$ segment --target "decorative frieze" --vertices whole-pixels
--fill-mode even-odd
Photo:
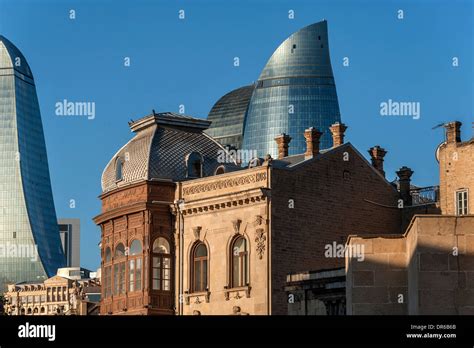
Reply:
[[[214,180],[211,182],[194,185],[187,187],[183,187],[183,194],[184,196],[219,190],[236,187],[241,187],[241,186],[263,181],[267,180],[267,176],[266,172],[253,173],[253,174],[220,180]]]

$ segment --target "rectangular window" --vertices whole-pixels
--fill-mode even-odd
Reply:
[[[462,190],[456,192],[456,207],[457,215],[467,215],[468,213],[468,190]]]

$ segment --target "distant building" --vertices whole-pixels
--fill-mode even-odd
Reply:
[[[446,131],[446,140],[437,148],[436,157],[439,162],[440,178],[438,205],[441,213],[433,214],[414,215],[404,234],[384,235],[367,235],[355,233],[348,239],[348,247],[364,246],[366,256],[362,262],[348,256],[346,260],[347,314],[354,315],[391,314],[408,315],[435,315],[474,314],[474,137],[467,141],[461,141],[461,122],[452,122],[445,125]],[[401,194],[412,202],[414,197],[420,204],[420,193],[416,191],[410,195],[410,177],[413,172],[404,166],[399,172],[401,176]]]
[[[41,281],[55,274],[58,268],[65,266],[65,260],[59,236],[50,178],[46,148],[39,106],[33,74],[24,56],[12,43],[0,34],[0,240],[0,292],[5,290],[6,284],[27,281]]]
[[[60,268],[56,275],[42,282],[27,282],[9,285],[8,290],[4,295],[6,304],[4,312],[8,315],[97,315],[99,311],[100,291],[100,278],[90,278],[91,271],[78,267],[70,267],[68,268]]]
[[[62,246],[66,259],[66,263],[67,267],[80,267],[80,219],[59,219],[58,221],[60,237]]]

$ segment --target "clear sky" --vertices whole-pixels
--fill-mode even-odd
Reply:
[[[282,41],[298,29],[323,19],[328,20],[330,50],[343,123],[349,126],[346,140],[352,142],[365,156],[369,147],[379,144],[388,151],[385,164],[388,180],[395,179],[394,171],[405,164],[414,170],[414,183],[421,186],[438,184],[438,168],[434,155],[435,147],[444,140],[442,128],[430,129],[439,123],[454,120],[463,121],[463,140],[472,137],[472,124],[474,120],[473,55],[474,39],[473,0],[348,1],[216,1],[100,0],[94,1],[0,0],[0,32],[22,51],[29,63],[35,77],[45,133],[55,203],[58,217],[81,218],[81,264],[93,270],[100,266],[100,232],[91,219],[100,213],[100,179],[103,168],[114,154],[132,136],[126,122],[149,114],[152,110],[177,112],[180,104],[184,104],[186,114],[205,118],[214,102],[225,93],[256,80],[269,57]],[[76,102],[95,102],[96,118],[56,116],[55,103],[65,100]],[[420,103],[420,118],[380,115],[380,103],[390,100]],[[234,67],[234,57],[240,57],[240,67]],[[185,20],[178,18],[180,9],[185,10]],[[288,19],[288,10],[294,10],[295,19]],[[124,66],[124,57],[130,57],[130,67]],[[458,58],[458,67],[453,67],[453,56]],[[349,66],[343,66],[344,57],[349,57]],[[70,9],[75,11],[75,19],[70,19]],[[70,199],[75,199],[75,208],[70,207]],[[403,19],[399,19],[399,10],[403,10]]]

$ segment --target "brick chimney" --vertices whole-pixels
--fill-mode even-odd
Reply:
[[[411,177],[414,172],[409,168],[405,166],[401,167],[396,173],[399,178],[399,189],[400,197],[403,201],[405,206],[411,206],[412,204],[412,198],[410,194],[411,182]]]
[[[368,151],[369,155],[370,153],[372,166],[385,177],[385,173],[383,165],[384,159],[385,154],[386,155],[387,151],[386,151],[378,145],[369,149]]]
[[[305,158],[317,156],[319,153],[320,138],[322,134],[318,129],[312,127],[307,129],[306,129],[304,133],[304,136],[306,140],[306,147]]]
[[[449,143],[457,143],[461,142],[461,127],[462,123],[458,121],[454,121],[446,124],[444,126],[446,130],[446,142]]]
[[[283,159],[283,158],[288,156],[288,149],[291,138],[290,136],[284,133],[282,133],[275,138],[276,143],[277,141],[278,151],[278,159]]]
[[[331,134],[332,132],[333,142],[333,147],[341,146],[344,142],[344,134],[347,128],[346,124],[341,123],[337,122],[330,127]]]

